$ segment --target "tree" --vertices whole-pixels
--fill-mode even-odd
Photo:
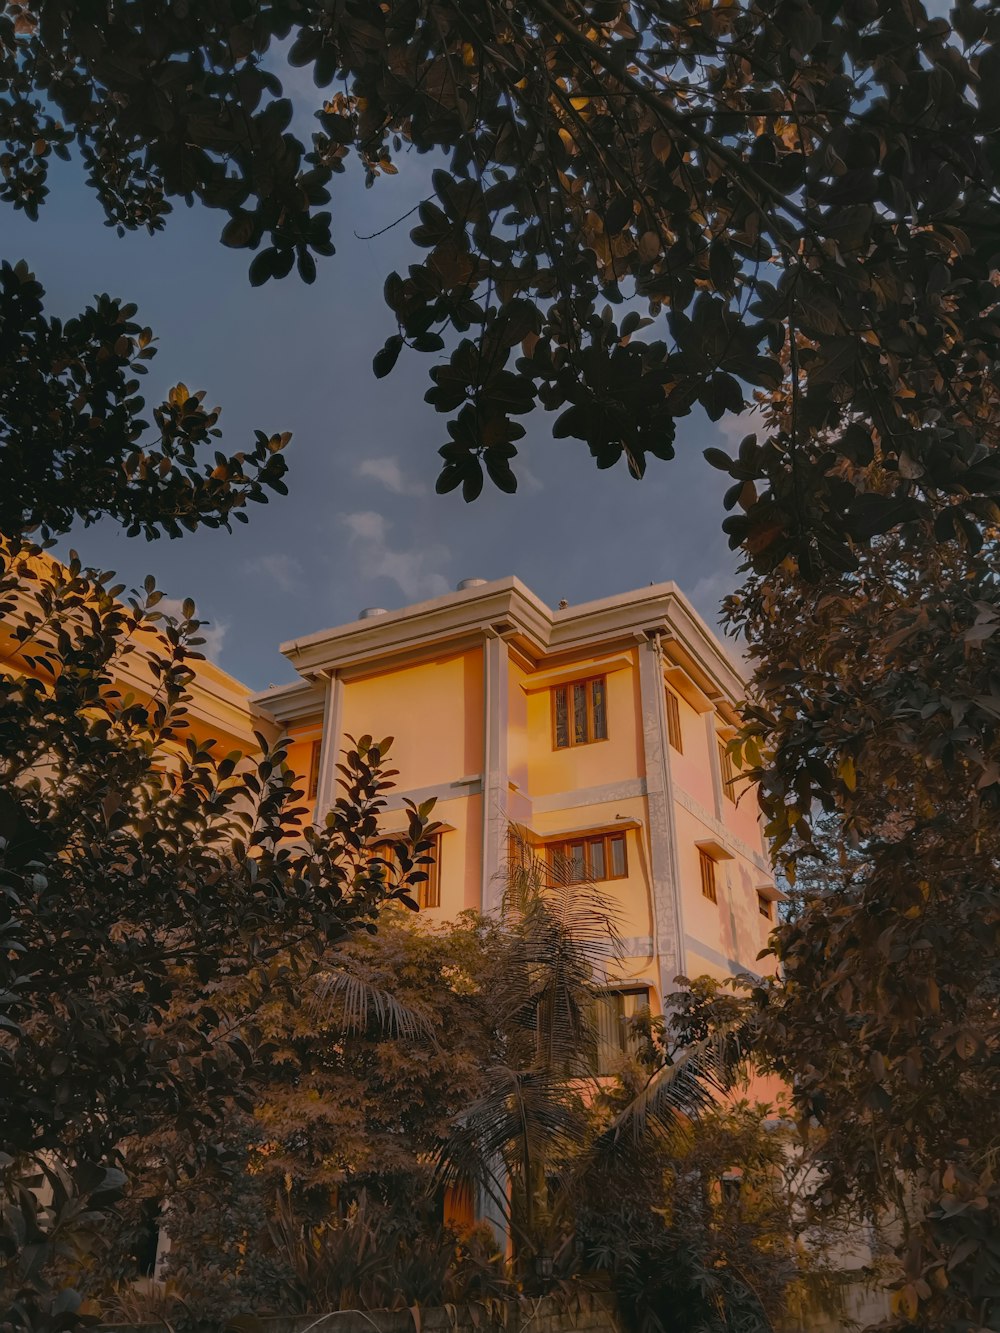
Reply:
[[[229,526],[231,518],[245,523],[247,502],[266,502],[268,490],[285,494],[283,449],[290,436],[257,433],[254,449],[228,457],[220,453],[199,467],[198,454],[219,436],[218,409],[206,410],[203,392],[191,393],[180,383],[153,412],[158,435],[150,436],[137,376],[145,374],[155,350],[151,331],[135,322],[136,308],[102,295],[78,317],[64,323],[44,316],[43,289],[25,264],[0,263],[0,461],[5,481],[0,497],[0,534],[40,531],[43,536],[67,531],[76,519],[88,524],[105,515],[115,518],[133,535],[176,537],[199,526]]]
[[[125,604],[109,574],[54,562],[29,543],[5,538],[0,541],[0,613],[12,650],[0,664],[0,1075],[4,1088],[0,1133],[0,1292],[13,1327],[73,1317],[77,1299],[47,1289],[47,1270],[68,1245],[87,1242],[121,1184],[121,1141],[170,1124],[189,1155],[210,1153],[219,1118],[234,1101],[246,1107],[256,1059],[254,1013],[266,995],[300,985],[318,951],[334,949],[353,929],[371,929],[380,903],[407,897],[428,853],[428,810],[411,809],[408,833],[394,842],[399,870],[391,875],[367,854],[392,775],[383,762],[387,745],[363,736],[342,766],[343,790],[323,828],[301,827],[302,793],[278,743],[255,755],[219,754],[214,743],[189,738],[188,703],[199,638],[193,603],[176,622],[154,611],[160,596],[151,581]],[[122,682],[137,657],[153,682],[149,698],[128,693]],[[233,977],[244,979],[243,1003],[221,1012],[215,991]],[[39,1177],[48,1188],[40,1196],[28,1187]]]
[[[322,1219],[363,1192],[404,1214],[419,1211],[431,1192],[434,1155],[452,1120],[481,1090],[491,1000],[482,978],[494,930],[488,920],[470,915],[440,930],[399,912],[384,912],[376,935],[360,934],[319,960],[301,995],[276,994],[257,1010],[257,1024],[268,1051],[268,1074],[259,1089],[252,1117],[258,1149],[252,1166],[265,1194],[286,1193],[302,1216]],[[243,1007],[244,982],[221,987],[219,1008]]]
[[[641,1076],[609,1096],[606,1081],[597,1075],[598,1026],[597,1005],[615,983],[615,958],[621,953],[612,909],[596,885],[573,882],[540,858],[515,834],[499,928],[484,959],[487,965],[481,984],[490,998],[492,1019],[483,1091],[455,1122],[440,1151],[440,1176],[445,1181],[472,1182],[489,1198],[510,1229],[518,1272],[528,1288],[547,1289],[554,1265],[575,1272],[578,1213],[594,1200],[628,1195],[639,1179],[647,1180],[659,1144],[684,1137],[691,1121],[714,1111],[716,1097],[726,1091],[742,1054],[739,1036],[746,1026],[748,1004],[713,988],[677,997],[677,1024],[645,1022],[645,1065]]]
[[[264,1172],[306,1201],[310,1195],[328,1204],[332,1194],[348,1202],[362,1191],[403,1213],[417,1209],[430,1193],[433,1157],[452,1120],[480,1090],[492,997],[481,981],[494,930],[489,920],[469,914],[443,929],[397,912],[382,914],[377,936],[360,935],[320,964],[305,1002],[294,1009],[283,1003],[263,1010],[259,1022],[270,1045],[273,1072],[255,1115],[270,1148]]]
[[[925,985],[916,884],[929,883],[958,1019],[990,1033],[991,994],[982,966],[995,944],[996,875],[984,818],[994,802],[994,719],[989,612],[968,602],[975,585],[992,606],[990,525],[997,521],[997,128],[1000,123],[1000,19],[993,4],[960,0],[946,20],[912,0],[701,5],[698,0],[438,0],[328,6],[301,0],[122,5],[96,19],[85,4],[7,4],[0,29],[4,199],[31,212],[43,201],[50,158],[78,146],[112,223],[160,227],[174,198],[196,199],[225,213],[224,242],[256,251],[250,280],[313,275],[316,256],[329,254],[328,186],[353,149],[372,181],[406,145],[435,161],[413,241],[425,254],[385,288],[398,327],[376,358],[375,373],[388,374],[404,345],[436,356],[428,399],[450,418],[438,488],[478,496],[485,474],[510,491],[521,418],[537,406],[558,412],[556,433],[585,441],[599,467],[624,459],[635,474],[674,449],[675,422],[697,403],[716,419],[756,391],[773,409],[733,458],[714,450],[709,459],[731,475],[726,528],[752,569],[736,618],[761,662],[761,712],[745,737],[776,837],[795,827],[807,839],[811,800],[836,807],[851,834],[886,812],[871,835],[872,876],[829,917],[818,904],[779,945],[790,971],[797,955],[819,994],[839,996],[902,1078],[914,1026],[941,1034],[938,990]],[[909,588],[944,577],[958,609],[910,632],[878,540],[890,534],[906,553]],[[282,41],[289,61],[328,89],[311,146],[295,138],[276,70]],[[805,1031],[854,1052],[858,1030],[834,1014],[820,1027],[804,1012]],[[908,671],[882,648],[888,623],[903,632],[923,702],[906,695]],[[909,1163],[904,1117],[883,1143],[886,1180]],[[945,1061],[935,1097],[948,1090],[947,1061],[966,1044],[962,1028],[921,1054]],[[934,1117],[914,1137],[931,1180],[942,1147]],[[901,1304],[945,1302],[921,1273]],[[863,928],[875,918],[898,944],[873,954]],[[960,1294],[957,1319],[987,1319],[982,1297]],[[926,811],[929,800],[950,813],[950,832]],[[858,700],[868,729],[846,734]],[[957,657],[954,634],[968,635],[969,661]]]
[[[797,1270],[790,1203],[781,1188],[790,1157],[785,1140],[762,1124],[766,1109],[730,1097],[716,1101],[723,1069],[736,1070],[751,1007],[746,992],[701,978],[670,998],[670,1019],[639,1015],[631,1033],[633,1052],[614,1079],[593,1076],[597,1034],[592,1014],[608,959],[608,911],[585,886],[538,892],[539,864],[521,865],[501,917],[496,922],[471,914],[440,932],[382,917],[377,935],[355,938],[319,971],[304,995],[275,997],[259,1010],[257,1022],[269,1047],[269,1074],[260,1082],[253,1114],[230,1115],[224,1131],[229,1152],[197,1174],[170,1180],[174,1137],[145,1140],[130,1152],[140,1196],[167,1199],[161,1217],[173,1241],[156,1298],[198,1319],[298,1307],[309,1311],[442,1299],[441,1290],[514,1291],[510,1278],[485,1270],[465,1240],[441,1232],[432,1202],[441,1180],[482,1183],[513,1226],[516,1269],[528,1289],[546,1286],[544,1259],[566,1276],[608,1268],[626,1314],[637,1328],[693,1327],[766,1333]],[[113,1276],[135,1278],[135,1266],[119,1262],[132,1236],[126,1220],[116,1262],[102,1255],[89,1280],[98,1290]],[[427,1271],[418,1297],[413,1262]]]
[[[603,1173],[579,1208],[578,1231],[586,1260],[609,1273],[626,1325],[639,1333],[662,1333],[677,1329],[703,1330],[707,1333],[769,1333],[787,1313],[789,1290],[801,1272],[794,1242],[794,1216],[782,1188],[788,1143],[764,1126],[765,1106],[737,1101],[710,1110],[689,1126],[676,1126],[673,1133],[647,1137],[633,1161]]]
[[[11,1326],[73,1322],[80,1300],[52,1284],[68,1247],[90,1244],[122,1185],[120,1144],[169,1125],[178,1137],[178,1168],[211,1152],[220,1117],[234,1103],[246,1105],[256,1067],[254,1012],[270,994],[302,983],[319,951],[331,951],[357,929],[371,929],[380,903],[409,896],[424,872],[429,808],[414,810],[390,875],[367,855],[392,774],[385,766],[386,743],[362,737],[341,768],[344,790],[322,830],[303,825],[302,791],[284,764],[284,747],[259,736],[259,753],[226,755],[190,737],[190,689],[202,641],[192,601],[175,621],[155,609],[162,596],[151,578],[123,603],[113,575],[86,568],[76,556],[63,568],[47,554],[50,537],[106,515],[147,538],[246,519],[245,505],[283,490],[285,435],[258,435],[252,451],[202,461],[219,432],[203,396],[179,384],[153,413],[156,432],[144,420],[137,380],[153,353],[151,332],[134,322],[135,308],[105,297],[66,325],[44,315],[41,287],[23,263],[0,268],[0,621],[4,635],[0,674],[0,1071],[5,1091],[0,1129],[0,1294]],[[2,59],[15,54],[7,41],[27,20],[8,8],[0,18]],[[244,1003],[222,1015],[212,995],[239,978]],[[134,694],[123,684],[137,661],[149,692]],[[19,172],[5,156],[5,181]]]
[[[399,911],[381,913],[377,935],[359,934],[316,961],[315,970],[292,990],[275,991],[255,1008],[261,1055],[252,1108],[230,1107],[215,1133],[221,1149],[195,1172],[177,1172],[178,1134],[172,1127],[126,1145],[131,1188],[113,1243],[84,1265],[77,1279],[102,1300],[129,1301],[127,1292],[141,1272],[135,1262],[137,1227],[155,1211],[172,1242],[162,1276],[178,1304],[199,1318],[284,1309],[305,1299],[307,1309],[338,1308],[341,1298],[395,1304],[385,1286],[394,1262],[401,1266],[395,1279],[404,1293],[409,1279],[402,1269],[420,1255],[428,1262],[428,1283],[442,1260],[451,1259],[438,1281],[462,1282],[456,1233],[444,1226],[432,1181],[434,1157],[453,1120],[481,1091],[492,1000],[481,980],[495,930],[485,918],[469,916],[440,930]],[[249,982],[240,978],[223,980],[213,993],[214,1006],[227,1017],[247,1009]],[[311,1288],[292,1293],[294,1277],[310,1237],[316,1242]],[[335,1255],[339,1258],[343,1290],[334,1290]],[[372,1283],[386,1300],[374,1299]]]
[[[153,0],[94,14],[86,4],[19,0],[6,6],[0,36],[5,201],[34,215],[45,199],[51,160],[78,149],[111,225],[159,229],[177,198],[224,212],[223,243],[256,251],[250,281],[315,273],[315,257],[331,255],[330,181],[356,153],[369,180],[394,172],[393,155],[409,147],[434,161],[413,242],[424,253],[405,275],[389,275],[385,296],[399,326],[375,361],[384,375],[405,345],[448,358],[433,368],[428,400],[451,418],[439,488],[478,495],[485,472],[510,491],[521,416],[539,405],[559,413],[555,433],[585,441],[599,467],[623,459],[640,476],[649,457],[671,457],[676,422],[699,402],[713,418],[741,410],[753,389],[780,392],[790,409],[782,426],[729,461],[744,513],[727,521],[732,538],[763,569],[791,554],[806,569],[853,562],[854,549],[946,497],[950,515],[940,540],[980,525],[1000,482],[991,454],[995,442],[997,151],[1000,20],[990,5],[962,0],[945,20],[910,0],[852,0],[848,5],[748,3],[706,9],[693,0],[535,0],[512,7],[501,0],[326,4],[311,0],[222,0],[182,8]],[[279,76],[283,62],[312,72],[320,105],[311,145],[296,137]],[[850,470],[877,457],[886,485],[874,495]]]
[[[730,610],[763,647],[744,750],[756,762],[768,827],[789,874],[803,879],[798,911],[774,933],[784,982],[766,998],[762,1027],[772,1060],[793,1084],[801,1116],[818,1121],[822,1133],[820,1203],[853,1200],[875,1215],[891,1209],[900,1227],[897,1314],[903,1327],[961,1330],[998,1327],[1000,1199],[995,1175],[1000,1037],[996,959],[1000,933],[997,820],[1000,785],[996,548],[992,536],[980,552],[934,552],[918,539],[900,535],[878,541],[856,572],[831,573],[811,589],[789,574],[752,579]]]

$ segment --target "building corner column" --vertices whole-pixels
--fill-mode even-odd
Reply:
[[[324,693],[324,707],[316,801],[314,809],[314,824],[321,826],[334,804],[337,786],[337,765],[340,759],[343,703],[343,681],[335,670],[326,674],[326,687]]]
[[[674,978],[685,971],[685,950],[679,862],[665,710],[665,686],[660,645],[657,636],[639,645],[639,676],[643,747],[646,774],[649,852],[652,889],[654,944],[662,1004],[674,988]]]
[[[483,802],[481,911],[489,912],[499,907],[503,899],[508,819],[508,674],[509,660],[507,643],[494,628],[486,628],[483,649],[483,691],[484,731],[482,796]]]

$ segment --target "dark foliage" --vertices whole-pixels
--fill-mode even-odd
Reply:
[[[213,0],[195,5],[139,0],[96,13],[82,0],[15,0],[0,19],[0,137],[4,144],[2,197],[34,216],[45,197],[51,159],[77,149],[112,226],[159,228],[175,200],[196,201],[225,213],[224,244],[256,250],[250,281],[315,273],[315,257],[331,254],[330,181],[355,154],[371,183],[407,148],[436,156],[412,239],[420,253],[406,273],[389,275],[385,298],[399,325],[375,360],[376,374],[388,374],[403,346],[438,355],[428,400],[449,418],[439,488],[477,496],[485,478],[510,491],[521,417],[539,405],[559,413],[554,433],[584,442],[600,468],[624,458],[634,474],[674,451],[675,422],[700,403],[712,418],[739,411],[754,389],[783,395],[788,417],[762,440],[748,438],[736,460],[714,451],[712,461],[732,474],[730,537],[763,569],[792,553],[804,571],[852,566],[856,547],[946,499],[938,539],[972,534],[991,515],[1000,480],[995,461],[998,325],[993,278],[1000,240],[996,193],[1000,17],[992,4],[961,0],[946,20],[913,0],[852,0],[848,5],[764,0],[706,8],[696,0],[460,0],[322,3],[317,0]],[[318,125],[309,144],[297,137],[281,82],[282,60],[313,75]],[[878,459],[884,475],[880,487],[858,486],[850,467]]]
[[[245,523],[247,502],[267,502],[267,490],[285,494],[283,449],[290,436],[259,433],[250,452],[200,461],[221,433],[217,426],[219,411],[205,408],[203,392],[191,393],[179,383],[153,412],[155,435],[141,414],[147,409],[136,376],[145,374],[155,350],[151,331],[135,322],[136,308],[102,295],[79,316],[64,323],[47,317],[43,309],[43,289],[25,264],[0,262],[0,534],[39,530],[44,535],[66,532],[77,519],[88,524],[106,515],[120,522],[131,535],[176,537],[199,526],[228,527],[232,518]]]
[[[386,744],[363,737],[345,761],[343,791],[323,828],[301,827],[302,795],[278,745],[249,755],[219,753],[217,743],[192,737],[189,706],[200,641],[192,603],[180,621],[165,620],[153,609],[160,596],[149,580],[144,594],[122,604],[108,574],[55,564],[35,548],[7,541],[0,549],[0,619],[8,634],[0,676],[0,1076],[4,1090],[0,1135],[3,1213],[0,1217],[0,1285],[15,1325],[38,1319],[46,1266],[79,1234],[85,1242],[120,1178],[118,1149],[123,1140],[170,1124],[189,1155],[211,1152],[218,1120],[234,1100],[248,1109],[258,1037],[253,1015],[268,994],[298,988],[318,951],[336,946],[353,929],[370,927],[381,902],[408,894],[411,876],[420,874],[427,814],[412,810],[409,835],[398,842],[403,878],[391,884],[365,854],[384,804]],[[242,1005],[224,1012],[216,997],[222,980],[247,978]],[[49,1180],[51,1205],[26,1187],[39,1173]]]
[[[962,1332],[999,1327],[1000,1197],[996,1178],[1000,1057],[997,955],[1000,948],[1000,847],[997,818],[1000,784],[998,609],[995,545],[991,538],[980,553],[935,553],[918,541],[882,539],[855,574],[830,575],[815,589],[789,577],[751,582],[733,611],[761,645],[764,662],[755,675],[760,702],[747,711],[748,746],[767,756],[760,797],[789,875],[802,875],[794,914],[774,935],[784,979],[763,1010],[763,1034],[776,1067],[793,1083],[800,1114],[821,1126],[823,1172],[816,1201],[826,1207],[851,1198],[876,1215],[890,1212],[900,1227],[897,1312],[904,1327]]]
[[[330,182],[354,154],[372,183],[403,150],[434,157],[406,272],[387,276],[385,297],[396,323],[373,368],[388,375],[404,347],[437,357],[427,400],[448,418],[438,489],[478,497],[486,476],[509,492],[523,417],[539,406],[557,413],[554,434],[580,440],[601,468],[624,460],[634,475],[675,450],[676,423],[699,405],[715,420],[756,396],[771,408],[733,457],[713,449],[708,460],[731,476],[725,527],[753,571],[733,618],[762,664],[743,746],[759,776],[771,834],[808,847],[812,817],[827,808],[871,863],[862,877],[804,903],[777,942],[788,977],[774,1057],[799,1079],[803,1110],[822,1116],[830,1136],[832,1192],[892,1197],[901,1172],[924,1198],[903,1248],[909,1274],[898,1303],[903,1322],[961,1333],[997,1325],[995,1130],[997,892],[996,585],[998,346],[1000,10],[988,0],[960,0],[945,19],[915,0],[755,0],[705,7],[700,0],[350,0],[331,6],[318,0],[127,0],[96,10],[85,0],[8,0],[0,17],[0,197],[33,215],[44,199],[51,159],[78,150],[112,226],[158,228],[177,199],[222,210],[224,244],[252,250],[251,282],[315,273],[315,257],[330,255]],[[206,487],[231,481],[225,511],[273,480],[267,444],[214,479],[195,467],[193,448],[214,424],[186,398],[158,447],[184,514],[144,519],[141,495],[115,503],[124,522],[147,532],[203,518]],[[31,340],[68,339],[89,378],[89,350],[108,345],[111,305],[70,337],[34,317],[19,375],[60,414],[73,471],[100,477],[107,456],[73,443],[78,406]],[[310,145],[297,138],[280,80],[281,59],[314,75],[319,123]],[[54,445],[13,409],[0,441],[21,474],[49,469]],[[38,502],[17,498],[19,521],[64,526],[71,509],[60,486]],[[116,419],[111,459],[131,459],[130,407]]]

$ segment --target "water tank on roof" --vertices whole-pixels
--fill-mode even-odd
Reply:
[[[374,607],[369,607],[361,610],[358,619],[367,619],[381,616],[387,613],[386,608]]]
[[[461,591],[485,585],[487,580],[477,577],[471,577],[460,580],[457,585],[457,590]]]

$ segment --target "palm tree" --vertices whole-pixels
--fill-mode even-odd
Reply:
[[[446,1182],[474,1182],[493,1202],[508,1227],[522,1277],[544,1287],[556,1252],[569,1241],[574,1201],[606,1170],[638,1160],[647,1135],[679,1132],[723,1091],[736,1048],[733,1031],[707,1036],[651,1074],[609,1121],[595,1111],[604,1086],[597,1073],[597,1005],[613,982],[623,950],[611,901],[591,882],[574,882],[568,869],[537,856],[520,830],[512,829],[501,917],[500,944],[489,983],[495,1018],[487,1089],[457,1122],[440,1155],[439,1178]]]

